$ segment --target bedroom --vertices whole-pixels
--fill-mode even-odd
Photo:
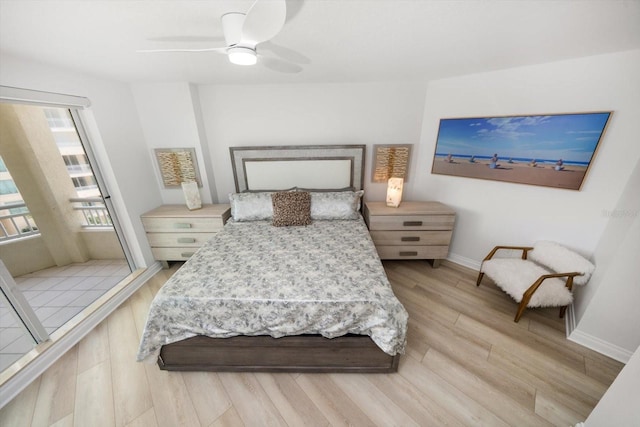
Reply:
[[[414,143],[415,151],[404,196],[405,200],[438,200],[456,208],[457,222],[449,259],[475,269],[490,246],[515,240],[528,242],[547,236],[592,254],[604,275],[591,281],[576,304],[578,337],[609,349],[623,349],[622,355],[628,359],[638,345],[636,332],[629,326],[639,323],[633,303],[637,290],[627,278],[637,276],[637,265],[619,266],[613,263],[625,252],[624,238],[638,229],[606,213],[637,209],[638,195],[623,189],[637,184],[638,145],[633,143],[637,134],[639,54],[637,27],[631,27],[629,38],[622,37],[615,45],[592,51],[578,50],[597,45],[598,35],[581,34],[574,51],[555,58],[523,54],[532,50],[532,41],[509,62],[498,57],[484,65],[477,56],[472,63],[458,64],[458,70],[433,76],[433,68],[445,59],[428,58],[426,70],[411,71],[422,75],[400,73],[382,77],[362,75],[342,80],[330,74],[315,81],[295,81],[291,85],[279,74],[273,82],[189,83],[185,80],[146,80],[138,77],[130,83],[62,63],[49,65],[42,57],[31,58],[10,49],[10,38],[3,47],[0,70],[0,84],[84,96],[91,100],[94,119],[121,198],[131,222],[130,231],[139,243],[137,254],[141,266],[153,262],[141,225],[134,220],[142,213],[163,203],[182,203],[181,194],[160,187],[151,155],[153,147],[195,146],[211,164],[204,166],[208,187],[202,194],[222,203],[233,186],[228,151],[229,146],[347,143],[352,144]],[[579,192],[430,175],[430,169],[439,118],[526,113],[614,110],[613,119],[583,189]],[[637,2],[618,2],[612,10],[630,19],[637,16]],[[367,183],[367,200],[382,200],[385,190],[384,185]],[[296,45],[295,34],[278,42],[308,54],[303,43]],[[585,23],[597,22],[605,12],[588,9]],[[312,12],[313,1],[301,8],[297,20]],[[617,27],[622,17],[604,18],[603,23]],[[426,33],[424,45],[444,42]],[[557,21],[561,21],[567,12],[559,9]],[[169,34],[158,31],[151,36]]]

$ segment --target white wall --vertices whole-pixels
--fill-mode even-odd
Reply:
[[[640,129],[640,50],[591,57],[433,81],[428,84],[418,163],[424,166],[418,168],[408,192],[415,199],[435,199],[454,207],[458,214],[450,254],[452,260],[477,268],[481,260],[495,244],[529,244],[539,239],[551,239],[561,242],[592,258],[596,265],[596,275],[587,288],[576,290],[575,319],[578,329],[585,327],[593,343],[600,340],[600,351],[608,346],[628,357],[638,345],[637,326],[640,320],[636,304],[638,296],[637,263],[640,254],[632,240],[602,239],[605,228],[619,235],[637,233],[635,228],[622,229],[618,226],[607,228],[610,223],[616,221],[609,213],[626,206],[637,206],[639,194],[632,173],[640,157],[640,145],[636,142]],[[575,191],[430,174],[440,118],[597,111],[610,111],[613,115],[581,191]],[[604,258],[607,253],[614,253],[618,262]],[[599,279],[598,275],[612,269],[617,271]],[[600,251],[596,251],[600,241],[604,241]],[[624,191],[627,183],[632,190]]]
[[[640,380],[640,350],[637,350],[612,384],[597,404],[584,423],[584,427],[600,427],[604,426],[631,427],[637,426],[640,419]]]
[[[609,219],[603,212],[613,210],[640,154],[640,144],[636,144],[640,106],[638,93],[640,69],[640,51],[625,52],[433,81],[428,84],[418,164],[418,168],[409,192],[416,199],[434,199],[449,204],[457,210],[458,218],[450,253],[476,267],[490,248],[497,244],[524,244],[540,239],[553,239],[564,243],[588,256],[592,254]],[[430,174],[440,118],[597,111],[614,111],[605,135],[581,190],[576,191]]]
[[[365,200],[379,200],[385,198],[386,184],[371,184],[371,154],[373,144],[410,143],[417,145],[420,133],[424,102],[425,86],[419,83],[354,83],[346,84],[219,86],[215,85],[201,86],[199,92],[207,137],[210,142],[211,155],[218,195],[221,202],[228,202],[228,194],[235,191],[228,147],[237,146],[343,144],[367,144],[367,163],[365,173]]]
[[[185,204],[185,199],[181,188],[164,188],[154,155],[154,148],[195,148],[198,166],[203,186],[200,190],[201,199],[205,203],[212,203],[212,190],[214,186],[209,183],[214,173],[206,167],[211,162],[205,162],[204,148],[208,158],[208,145],[204,135],[199,134],[198,127],[199,116],[196,109],[200,105],[195,105],[190,83],[140,83],[131,85],[141,123],[147,143],[157,182],[164,204]]]
[[[139,217],[143,213],[161,204],[162,200],[155,180],[151,162],[138,117],[132,93],[128,85],[122,83],[96,79],[79,73],[24,60],[2,53],[0,57],[0,85],[88,97],[92,103],[92,107],[82,113],[88,125],[94,147],[101,161],[100,167],[107,180],[112,183],[109,190],[126,233],[134,237],[130,242],[135,261],[139,267],[152,264],[153,260]]]
[[[587,287],[576,298],[573,312],[577,326],[568,338],[622,361],[627,361],[634,350],[640,346],[640,312],[637,308],[637,303],[640,299],[640,225],[640,161],[638,161],[630,179],[625,187],[619,202],[609,214],[609,221],[594,253],[594,258],[597,263],[597,268]],[[602,343],[602,337],[606,337],[606,343]]]

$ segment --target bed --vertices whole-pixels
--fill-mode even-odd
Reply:
[[[172,370],[340,372],[393,372],[397,370],[399,355],[405,351],[407,312],[394,295],[360,213],[365,146],[288,146],[284,147],[235,147],[230,150],[237,192],[230,195],[232,218],[218,234],[199,249],[166,283],[153,300],[138,353],[138,360],[158,363],[161,369]],[[309,214],[313,219],[305,226],[273,226],[279,216],[279,206],[272,194],[286,193],[286,199],[305,199],[310,205]]]

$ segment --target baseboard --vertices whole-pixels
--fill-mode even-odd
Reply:
[[[458,255],[457,254],[449,253],[447,260],[452,262],[474,270],[479,271],[481,266],[481,262]]]
[[[568,340],[572,341],[592,350],[626,364],[632,355],[634,353],[630,351],[576,329],[577,325],[574,308],[570,305],[565,314],[565,320],[566,336]]]
[[[84,319],[74,327],[67,331],[61,337],[40,345],[46,347],[35,357],[14,374],[5,380],[0,387],[0,408],[2,408],[69,350],[118,307],[124,302],[161,269],[160,263],[156,262],[137,275],[129,284],[114,295],[106,302],[94,310]]]
[[[573,305],[569,305],[565,313],[565,330],[567,339],[569,339],[569,337],[573,332],[576,328],[576,324],[575,313]]]
[[[573,330],[570,335],[567,336],[567,339],[595,351],[625,364],[629,361],[633,353],[630,351],[598,338],[578,330]]]

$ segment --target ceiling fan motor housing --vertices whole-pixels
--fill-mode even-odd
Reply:
[[[231,12],[225,14],[221,16],[221,20],[224,36],[227,46],[233,46],[239,44],[241,40],[242,36],[242,30],[246,14],[238,12]]]

